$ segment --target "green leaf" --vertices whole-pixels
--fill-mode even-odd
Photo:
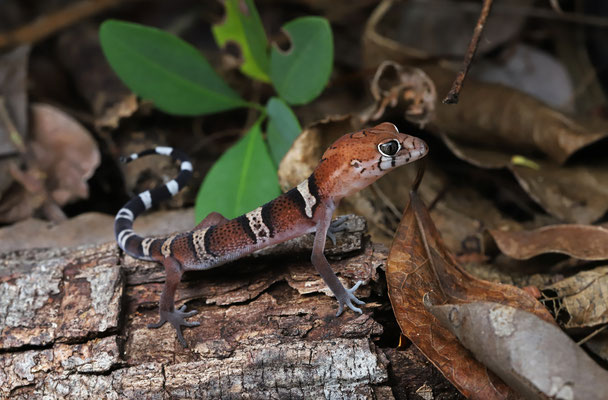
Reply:
[[[267,140],[270,152],[277,167],[284,156],[291,146],[293,142],[301,132],[301,127],[294,113],[284,101],[276,97],[272,97],[269,101],[266,106],[267,113],[269,117],[267,127]]]
[[[195,205],[195,215],[198,223],[211,212],[216,211],[228,218],[233,218],[248,212],[280,195],[280,191],[276,169],[263,141],[260,127],[262,119],[261,117],[243,138],[221,156],[208,172],[199,190]]]
[[[274,46],[271,53],[270,76],[274,86],[280,96],[290,104],[304,104],[312,100],[319,95],[329,80],[333,62],[333,41],[331,29],[327,20],[320,17],[304,17],[293,20],[282,27],[291,40],[291,48],[286,53]]]
[[[233,41],[239,45],[243,59],[243,63],[240,68],[243,73],[253,78],[266,82],[271,82],[268,73],[269,69],[268,48],[268,42],[258,13],[252,0],[225,0],[225,20],[220,24],[216,24],[212,29],[213,34],[219,47],[223,47],[229,41]]]
[[[215,72],[201,53],[191,45],[172,35],[157,29],[127,22],[107,20],[100,27],[100,42],[105,55],[113,69],[128,87],[139,96],[153,101],[158,108],[168,113],[182,115],[196,115],[212,113],[250,105],[228,86]]]

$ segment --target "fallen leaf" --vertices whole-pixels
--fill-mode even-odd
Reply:
[[[429,123],[429,128],[435,132],[443,134],[459,143],[472,144],[479,148],[494,150],[510,155],[514,154],[533,155],[540,152],[559,164],[563,164],[573,153],[608,136],[608,128],[589,128],[541,102],[533,97],[517,90],[498,84],[480,82],[467,78],[467,96],[463,96],[458,107],[440,106],[436,108],[435,118]],[[434,80],[438,94],[449,91],[454,73],[438,67],[430,67],[423,70]]]
[[[608,195],[608,165],[605,161],[587,165],[576,164],[560,166],[554,162],[534,159],[539,168],[535,169],[512,164],[510,154],[498,150],[483,148],[461,142],[457,142],[445,135],[441,135],[442,140],[457,157],[481,168],[508,168],[514,175],[520,185],[530,196],[535,201],[549,213],[563,221],[581,223],[591,223],[602,217],[608,209],[608,204],[605,200]]]
[[[489,302],[479,302],[459,304],[433,305],[425,295],[425,304],[432,314],[459,339],[461,343],[481,361],[525,398],[532,399],[604,399],[608,390],[608,372],[600,367],[574,342],[556,326],[543,320],[536,315],[510,306]]]
[[[376,102],[373,107],[373,111],[364,113],[361,117],[363,123],[373,120],[381,119],[385,113],[387,106],[403,110],[405,119],[422,127],[432,118],[437,100],[435,86],[431,79],[420,68],[406,68],[392,61],[384,61],[378,68],[371,83],[370,90]]]
[[[588,271],[583,271],[551,285],[546,286],[541,290],[546,298],[545,302],[550,306],[557,320],[566,328],[592,327],[608,322],[608,266],[602,266]]]
[[[498,84],[482,83],[468,77],[466,85],[467,96],[463,96],[458,108],[437,103],[433,119],[427,129],[439,135],[459,158],[482,168],[509,168],[526,192],[549,213],[563,221],[581,223],[594,222],[608,211],[608,204],[605,200],[608,189],[608,168],[604,165],[568,165],[560,168],[573,154],[584,148],[595,144],[608,137],[608,126],[586,117],[584,123],[572,119],[529,95]],[[405,26],[399,10],[406,9],[411,6],[389,0],[385,0],[374,11],[367,24],[363,41],[364,66],[374,68],[384,60],[391,59],[404,63],[424,60],[429,61],[429,54],[410,42],[394,38],[399,30],[395,26]],[[422,68],[432,79],[436,86],[437,93],[448,93],[454,78],[454,72],[435,66]],[[523,156],[541,168],[537,171],[527,167],[514,165],[511,161],[513,156]],[[419,38],[419,34],[408,38]]]
[[[57,204],[64,205],[76,199],[88,197],[88,188],[87,181],[93,174],[100,162],[100,154],[95,141],[89,132],[79,123],[71,117],[55,107],[44,104],[34,104],[31,108],[32,141],[28,144],[32,150],[37,167],[46,174],[45,185],[47,190]]]
[[[424,295],[428,293],[432,296],[435,304],[458,302],[489,301],[511,305],[534,313],[547,321],[553,321],[551,315],[539,302],[526,292],[516,287],[483,281],[473,277],[456,264],[451,253],[446,248],[425,207],[415,192],[411,192],[409,204],[404,213],[389,254],[387,265],[387,279],[389,295],[396,317],[402,331],[449,380],[466,396],[477,399],[501,399],[517,397],[513,391],[501,382],[480,363],[470,357],[469,353],[451,333],[439,323],[425,308],[422,300]]]
[[[573,85],[567,70],[560,60],[549,53],[535,47],[523,44],[515,44],[504,49],[498,57],[476,60],[475,65],[470,71],[469,76],[479,81],[498,83],[517,89],[534,97],[559,110],[572,113],[575,111],[573,98],[576,97]]]
[[[599,226],[581,225],[573,224],[569,225],[558,225],[548,226],[529,231],[519,231],[489,230],[490,234],[493,238],[502,253],[519,260],[525,260],[544,253],[559,253],[585,260],[608,260],[608,229]]]

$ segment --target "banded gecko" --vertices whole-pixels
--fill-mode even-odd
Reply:
[[[250,212],[230,220],[213,211],[191,231],[172,235],[164,238],[147,238],[137,235],[133,230],[134,219],[142,212],[178,193],[192,176],[192,165],[184,153],[169,147],[159,147],[131,155],[122,161],[129,162],[146,155],[155,154],[170,156],[180,162],[180,172],[176,178],[152,190],[143,192],[129,200],[118,212],[115,219],[115,234],[119,247],[134,258],[157,261],[165,266],[166,278],[159,303],[159,321],[147,327],[157,328],[168,322],[175,328],[179,342],[187,347],[180,328],[198,326],[198,322],[185,321],[197,310],[187,311],[185,305],[175,310],[174,296],[184,271],[203,270],[213,268],[251,253],[259,249],[316,231],[311,258],[312,263],[338,301],[338,317],[346,306],[358,313],[363,312],[356,305],[365,304],[353,294],[362,282],[358,282],[350,289],[345,288],[334,273],[324,254],[326,236],[332,236],[331,217],[341,199],[366,187],[394,168],[417,160],[427,155],[428,147],[421,139],[401,133],[392,123],[383,123],[375,127],[344,135],[332,144],[325,152],[311,176],[296,187]]]

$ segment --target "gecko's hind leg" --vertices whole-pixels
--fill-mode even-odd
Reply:
[[[229,220],[220,213],[216,212],[210,212],[194,229],[194,230],[198,230],[202,229],[228,221]]]
[[[148,328],[153,329],[161,327],[165,322],[169,322],[173,326],[176,331],[177,337],[183,347],[187,347],[186,343],[181,330],[181,326],[190,327],[195,327],[201,323],[195,321],[189,322],[184,319],[197,314],[196,310],[185,312],[186,306],[182,306],[180,309],[176,310],[174,304],[174,298],[176,289],[181,279],[182,271],[179,263],[171,257],[167,257],[163,261],[166,273],[166,279],[161,296],[159,308],[159,321],[148,325]]]

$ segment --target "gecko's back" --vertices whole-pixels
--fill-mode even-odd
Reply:
[[[163,245],[182,265],[192,269],[209,269],[239,258],[260,249],[315,231],[315,224],[312,219],[319,194],[314,183],[313,176],[296,187],[252,211],[233,219],[222,222],[208,227],[204,227],[166,239],[163,243],[154,244],[162,249]]]

